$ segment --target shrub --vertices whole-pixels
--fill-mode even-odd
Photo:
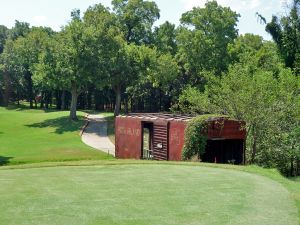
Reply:
[[[189,122],[185,130],[185,143],[184,148],[182,154],[182,159],[185,160],[189,160],[193,157],[197,155],[198,157],[204,154],[205,152],[206,145],[207,139],[207,128],[209,115],[202,115],[194,118],[190,121]]]

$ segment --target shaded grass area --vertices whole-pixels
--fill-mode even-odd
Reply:
[[[29,168],[30,165],[4,167],[0,169],[0,196],[2,200],[0,204],[0,214],[3,224],[93,224],[173,224],[258,224],[262,225],[267,224],[298,224],[297,212],[289,193],[283,186],[269,177],[286,180],[276,172],[255,167],[240,167],[192,163],[152,162],[116,160],[114,161],[99,161],[44,163],[39,166],[69,165],[65,167],[55,167]],[[249,174],[242,171],[247,169]],[[262,174],[268,177],[262,176],[256,174]],[[15,168],[25,168],[20,170]]]
[[[41,110],[30,110],[25,106],[18,108],[11,106],[12,107],[4,108],[0,107],[0,164],[3,165],[11,164],[30,163],[48,161],[62,161],[75,160],[98,159],[111,159],[106,153],[94,150],[82,143],[79,134],[80,129],[84,123],[83,117],[85,113],[79,112],[79,121],[73,121],[69,120],[69,111]]]

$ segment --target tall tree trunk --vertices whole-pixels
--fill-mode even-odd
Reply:
[[[131,112],[134,112],[134,102],[132,97],[131,100],[130,104],[131,106],[130,105]]]
[[[45,91],[45,108],[48,109],[49,109],[49,95],[48,91]]]
[[[71,98],[70,116],[70,119],[75,120],[77,120],[77,114],[76,116],[77,106],[77,100],[78,96],[76,82],[74,81],[72,81]]]
[[[53,105],[53,100],[52,91],[50,91],[48,97],[48,99],[50,106],[51,109]]]
[[[3,106],[8,106],[9,101],[10,97],[11,89],[9,76],[7,71],[4,71],[4,77],[5,89],[3,99]]]
[[[16,92],[17,96],[17,104],[19,107],[20,104],[20,100],[18,88]]]
[[[65,110],[66,109],[65,98],[65,90],[62,91],[61,100],[61,110]]]
[[[116,85],[114,88],[116,96],[115,108],[114,112],[114,116],[118,116],[120,114],[121,100],[121,85]]]
[[[56,90],[55,93],[56,104],[56,108],[57,110],[61,110],[61,96],[62,92],[60,90]]]
[[[32,110],[33,106],[33,87],[32,76],[30,72],[28,70],[25,75],[25,79],[27,83],[27,100],[28,100],[30,104],[30,107]]]
[[[87,93],[87,109],[92,109],[92,101],[93,89],[91,88],[90,87]]]

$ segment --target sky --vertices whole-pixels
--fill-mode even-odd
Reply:
[[[17,20],[24,22],[28,22],[33,26],[47,26],[52,28],[57,31],[70,20],[70,13],[73,9],[78,8],[83,12],[90,6],[99,3],[101,3],[109,8],[111,0],[1,0],[0,15],[0,24],[4,25],[10,28],[14,25],[14,21]],[[262,15],[270,22],[272,15],[283,15],[288,0],[217,0],[218,3],[223,6],[228,6],[233,10],[239,13],[241,16],[239,20],[238,27],[240,34],[249,33],[257,34],[263,36],[266,40],[270,40],[272,38],[264,31],[264,26],[257,21],[256,12],[258,12]],[[207,0],[154,0],[159,7],[161,16],[159,21],[157,21],[155,25],[157,26],[167,20],[179,26],[181,14],[197,6],[203,7]]]

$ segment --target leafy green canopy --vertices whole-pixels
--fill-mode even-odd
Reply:
[[[299,174],[300,157],[299,140],[299,133],[300,121],[299,117],[300,113],[300,79],[296,76],[288,69],[277,66],[279,72],[272,67],[265,66],[269,64],[256,64],[261,61],[254,57],[248,57],[248,59],[230,66],[228,73],[224,74],[220,77],[211,76],[207,76],[208,82],[203,93],[194,87],[187,88],[181,97],[179,104],[179,108],[186,113],[190,111],[215,113],[228,115],[233,118],[246,121],[247,127],[247,159],[249,163],[257,163],[264,166],[275,167],[279,168],[284,174],[289,175]]]
[[[292,68],[298,75],[300,71],[300,25],[299,27],[300,21],[300,0],[292,0],[292,4],[288,11],[289,11],[287,15],[281,17],[281,18],[277,16],[273,16],[271,22],[267,23],[266,27],[266,31],[271,34],[274,41],[278,46],[279,52],[284,61],[286,66]]]
[[[227,46],[234,41],[238,34],[236,27],[238,21],[239,15],[229,8],[218,5],[217,1],[210,1],[206,3],[204,8],[195,8],[183,14],[181,20],[181,27],[179,27],[177,39],[178,45],[178,55],[179,61],[183,63],[185,69],[190,76],[191,82],[195,84],[202,82],[201,72],[208,71],[214,72],[219,75],[222,71],[226,71],[230,61],[229,55],[227,50]]]
[[[160,15],[159,10],[155,2],[151,1],[137,0],[112,0],[113,10],[118,17],[116,17],[128,43],[143,44],[150,43],[152,31],[152,27],[155,21],[159,19]]]

